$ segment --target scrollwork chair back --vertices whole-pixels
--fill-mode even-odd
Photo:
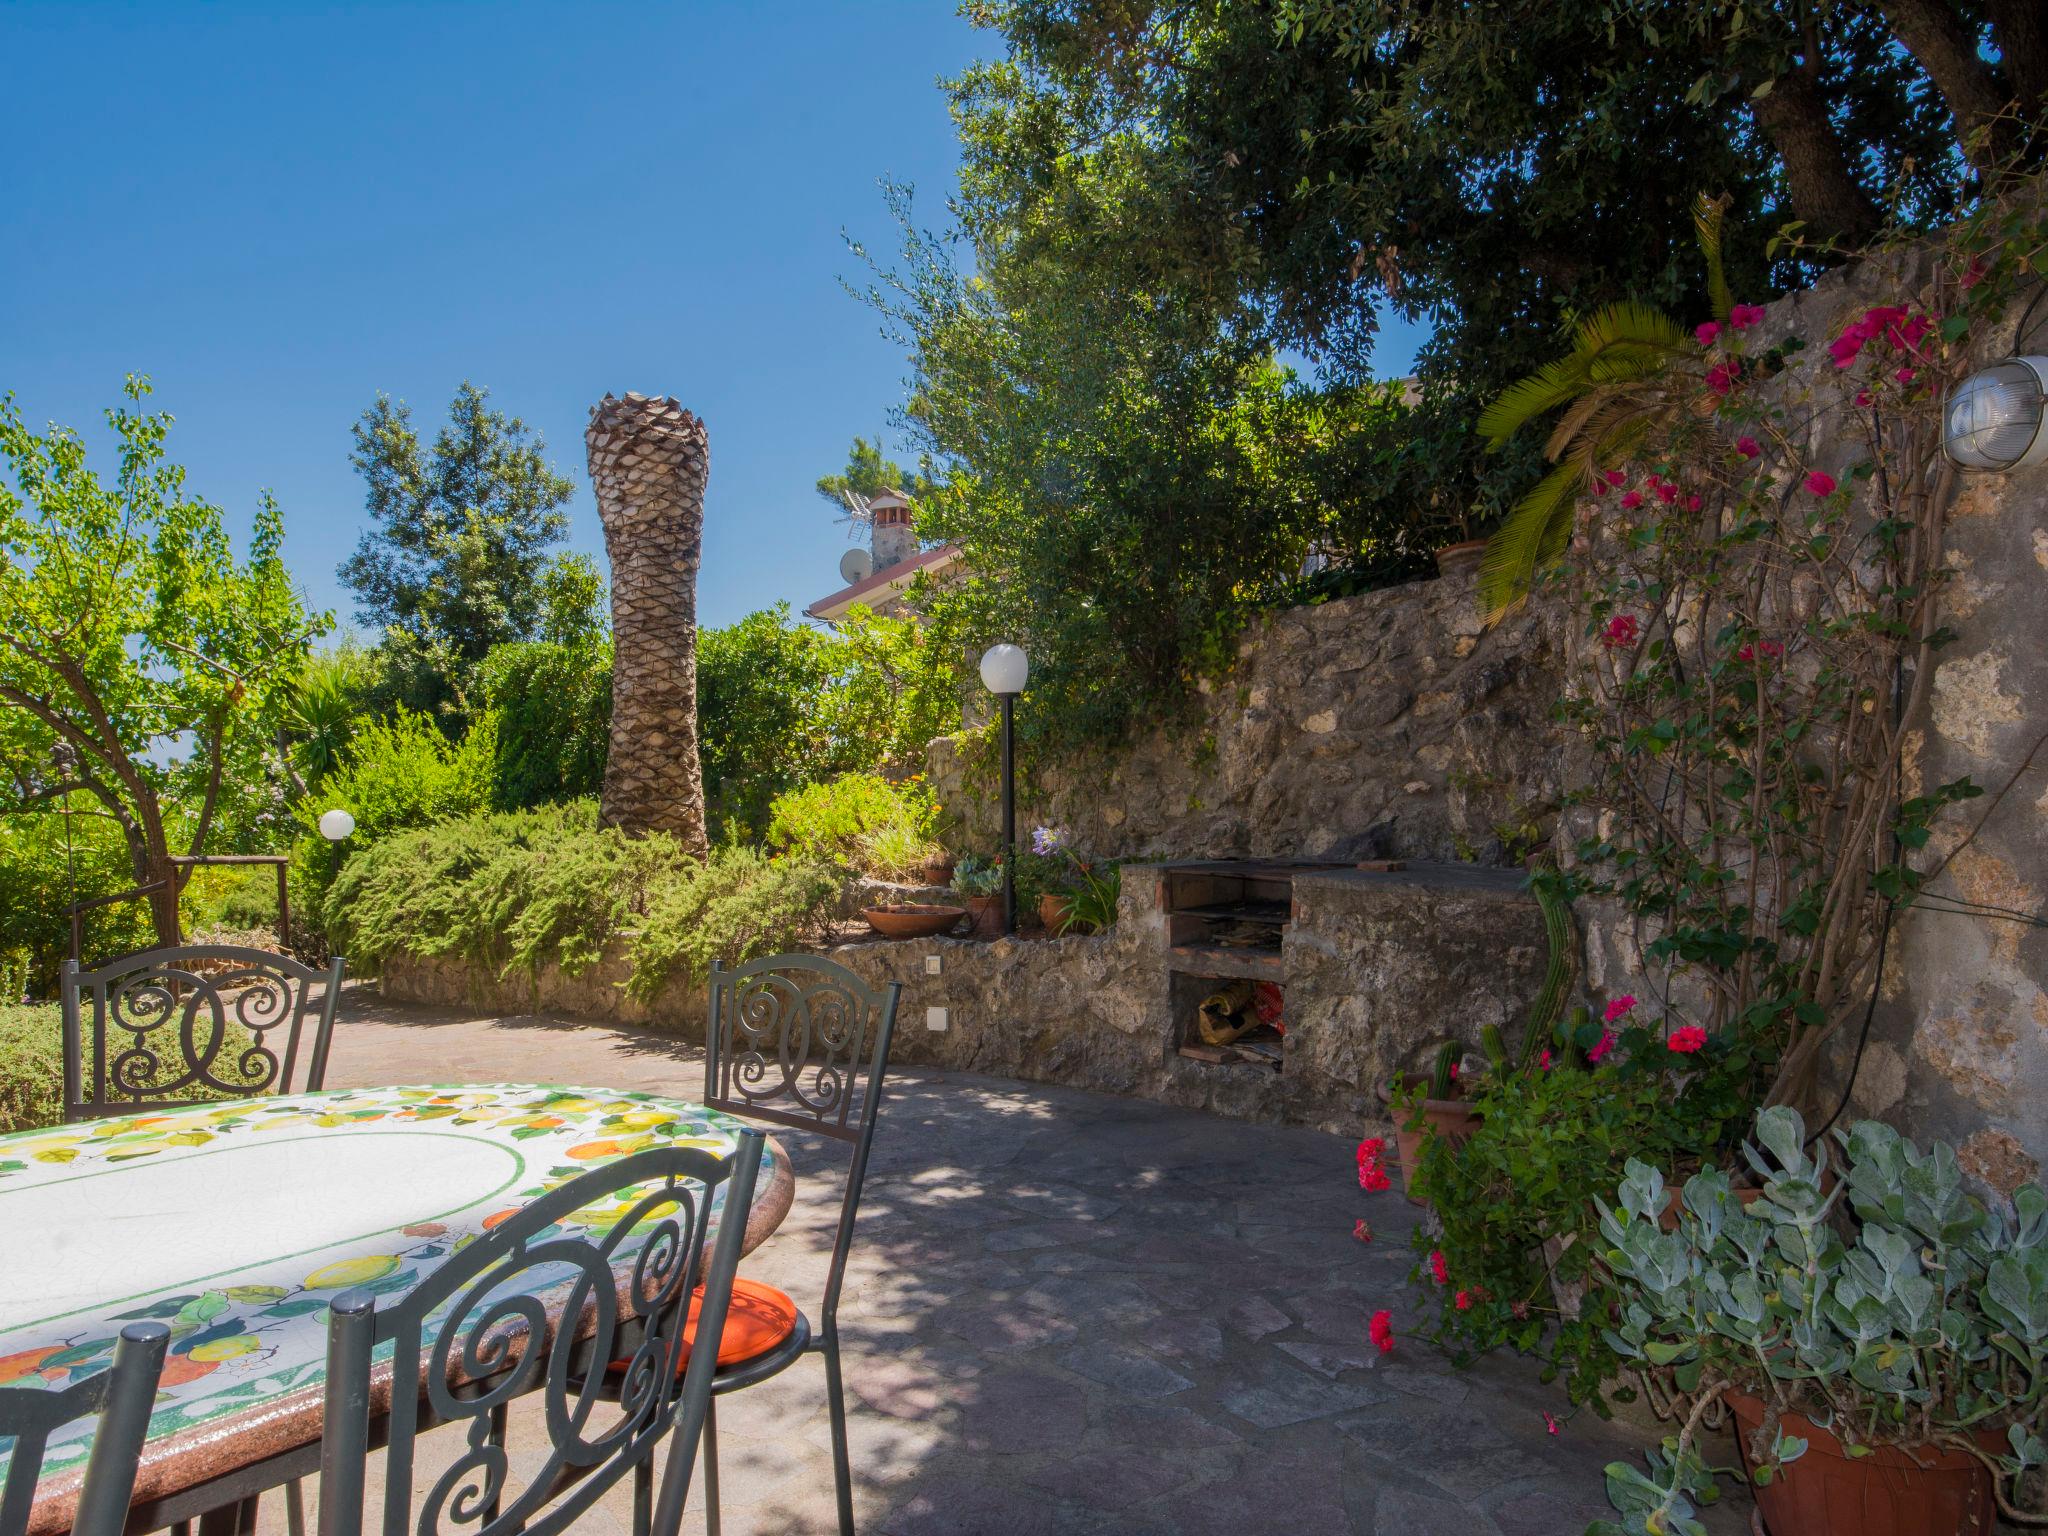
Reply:
[[[633,1154],[551,1190],[460,1252],[387,1308],[366,1290],[344,1293],[331,1308],[318,1527],[321,1536],[359,1536],[364,1527],[365,1461],[378,1438],[386,1444],[382,1517],[373,1524],[387,1536],[547,1536],[571,1526],[629,1471],[635,1472],[635,1536],[676,1536],[717,1365],[715,1349],[684,1352],[684,1324],[692,1291],[703,1281],[702,1322],[714,1339],[723,1327],[765,1137],[748,1129],[728,1159],[698,1148],[661,1147]],[[513,1398],[537,1389],[549,1443],[539,1457],[507,1447],[507,1409]],[[467,1427],[463,1448],[435,1474],[421,1474],[417,1438],[422,1429],[457,1422]],[[656,1507],[652,1492],[653,1460],[672,1427],[676,1432]],[[706,1266],[704,1248],[716,1192],[724,1187],[716,1247]],[[623,1362],[607,1382],[604,1361]],[[375,1358],[388,1346],[388,1369]]]
[[[874,990],[846,967],[817,955],[788,954],[761,958],[730,969],[717,962],[712,965],[706,1065],[706,1103],[729,1112],[809,1130],[853,1144],[822,1317],[827,1334],[834,1332],[836,1311],[878,1113],[901,988],[896,982]]]
[[[0,1536],[22,1536],[30,1524],[36,1487],[50,1436],[57,1428],[94,1414],[100,1414],[71,1525],[72,1536],[121,1536],[131,1501],[139,1463],[169,1339],[169,1328],[161,1322],[137,1322],[126,1325],[116,1341],[110,1367],[58,1391],[39,1388],[0,1388],[0,1443],[9,1453],[0,1473]]]
[[[321,1089],[346,963],[337,956],[323,972],[273,952],[236,946],[194,945],[140,952],[90,972],[67,960],[61,976],[65,1119],[78,1120],[230,1097],[289,1092]]]

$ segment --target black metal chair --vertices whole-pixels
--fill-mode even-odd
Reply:
[[[169,1328],[161,1322],[137,1322],[125,1326],[116,1342],[110,1368],[62,1389],[0,1388],[0,1449],[9,1452],[0,1484],[0,1536],[22,1536],[29,1526],[37,1484],[51,1434],[65,1425],[94,1414],[99,1416],[71,1529],[74,1536],[122,1536],[169,1338]]]
[[[193,945],[139,952],[90,972],[67,960],[61,976],[65,1119],[73,1121],[233,1097],[321,1089],[346,962],[337,956],[323,972],[274,952],[233,946]],[[305,1040],[309,1017],[316,1027]],[[302,1066],[303,1081],[292,1087]]]
[[[784,1292],[743,1278],[737,1282],[731,1316],[747,1323],[744,1352],[731,1347],[740,1340],[723,1334],[704,1437],[706,1523],[711,1536],[719,1532],[715,1397],[747,1388],[780,1373],[809,1352],[824,1356],[840,1530],[850,1536],[854,1529],[837,1312],[883,1086],[901,986],[872,989],[847,968],[822,957],[780,954],[729,969],[716,963],[711,971],[705,1103],[721,1110],[823,1134],[852,1146],[828,1276],[816,1329]]]
[[[630,1470],[635,1474],[634,1536],[676,1536],[717,1367],[714,1350],[685,1355],[689,1305],[700,1284],[703,1325],[722,1331],[765,1137],[749,1129],[730,1158],[674,1146],[644,1150],[558,1186],[455,1255],[385,1310],[368,1291],[345,1292],[331,1307],[319,1498],[319,1536],[361,1536],[364,1518],[366,1461],[376,1441],[386,1445],[383,1536],[437,1536],[444,1528],[471,1536],[548,1536],[569,1527]],[[538,1387],[550,1443],[537,1471],[517,1486],[506,1434],[509,1402]],[[419,1433],[430,1426],[466,1424],[466,1446],[435,1479],[417,1511],[413,1494]],[[708,1272],[702,1254],[715,1192],[722,1183],[726,1192]],[[675,1431],[657,1507],[652,1497],[653,1460],[670,1429]],[[372,1359],[389,1345],[389,1380],[377,1382]],[[625,1366],[609,1383],[603,1364],[616,1358]]]

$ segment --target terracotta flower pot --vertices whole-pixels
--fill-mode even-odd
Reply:
[[[1038,906],[1038,913],[1041,921],[1051,935],[1060,936],[1072,911],[1072,899],[1064,893],[1046,892],[1041,895]]]
[[[1809,1442],[1807,1451],[1754,1494],[1766,1536],[1991,1536],[1996,1509],[1991,1473],[1973,1457],[1962,1451],[1882,1446],[1852,1460],[1834,1435],[1796,1413],[1782,1418],[1784,1431]],[[1751,1465],[1750,1439],[1764,1421],[1764,1405],[1758,1399],[1730,1390],[1723,1395],[1734,1417],[1745,1470]]]
[[[935,886],[949,886],[955,874],[955,862],[950,855],[937,855],[927,859],[922,869],[926,883]]]
[[[862,915],[873,930],[885,938],[899,940],[931,937],[950,932],[967,913],[963,907],[919,904],[892,904],[866,909]]]
[[[1001,896],[970,896],[964,899],[972,921],[967,937],[983,939],[997,938],[1003,935],[1003,900]]]
[[[1404,1123],[1411,1115],[1399,1106],[1394,1109],[1395,1137],[1403,1189],[1411,1202],[1420,1205],[1427,1204],[1412,1192],[1425,1137],[1439,1136],[1454,1145],[1470,1137],[1480,1125],[1482,1117],[1461,1099],[1426,1099],[1422,1107],[1423,1125],[1411,1131]]]
[[[1440,576],[1447,577],[1458,573],[1476,569],[1488,542],[1485,538],[1458,542],[1437,549],[1434,553]]]

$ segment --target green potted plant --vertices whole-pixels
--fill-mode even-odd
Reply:
[[[976,855],[966,855],[957,860],[951,887],[965,899],[970,918],[969,937],[997,937],[1002,931],[1003,870],[999,861]]]
[[[2039,1436],[2048,1394],[2048,1194],[2032,1183],[1994,1210],[1966,1191],[1954,1151],[1940,1142],[1924,1152],[1878,1121],[1834,1133],[1845,1161],[1840,1184],[1829,1190],[1826,1142],[1810,1153],[1801,1116],[1782,1105],[1761,1111],[1746,1155],[1763,1193],[1745,1209],[1723,1171],[1708,1168],[1687,1180],[1676,1231],[1665,1231],[1666,1183],[1656,1167],[1631,1160],[1612,1209],[1600,1205],[1600,1229],[1621,1306],[1610,1338],[1681,1428],[1649,1457],[1648,1474],[1622,1462],[1608,1467],[1608,1495],[1622,1519],[1595,1523],[1587,1536],[1706,1536],[1694,1506],[1714,1498],[1716,1471],[1701,1455],[1700,1429],[1719,1404],[1732,1413],[1743,1463],[1769,1536],[1989,1536],[1998,1515],[2029,1525],[2048,1523],[2048,1448]]]
[[[1117,919],[1121,887],[1120,866],[1110,861],[1085,861],[1072,855],[1074,885],[1064,893],[1062,921],[1053,931],[1062,936],[1069,932],[1100,933],[1112,927]]]

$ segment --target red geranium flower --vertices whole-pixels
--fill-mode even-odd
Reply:
[[[1707,1042],[1707,1034],[1703,1027],[1697,1026],[1684,1026],[1672,1033],[1667,1042],[1668,1047],[1673,1053],[1690,1054],[1700,1051]]]
[[[1633,994],[1625,994],[1612,1000],[1605,1008],[1602,1021],[1610,1025],[1633,1010],[1638,1005],[1638,1000]]]
[[[1394,1348],[1394,1341],[1390,1311],[1383,1309],[1374,1313],[1370,1321],[1368,1331],[1370,1339],[1382,1354],[1390,1354]]]
[[[1445,1285],[1448,1280],[1447,1261],[1439,1248],[1430,1253],[1429,1265],[1433,1278],[1438,1285]]]

